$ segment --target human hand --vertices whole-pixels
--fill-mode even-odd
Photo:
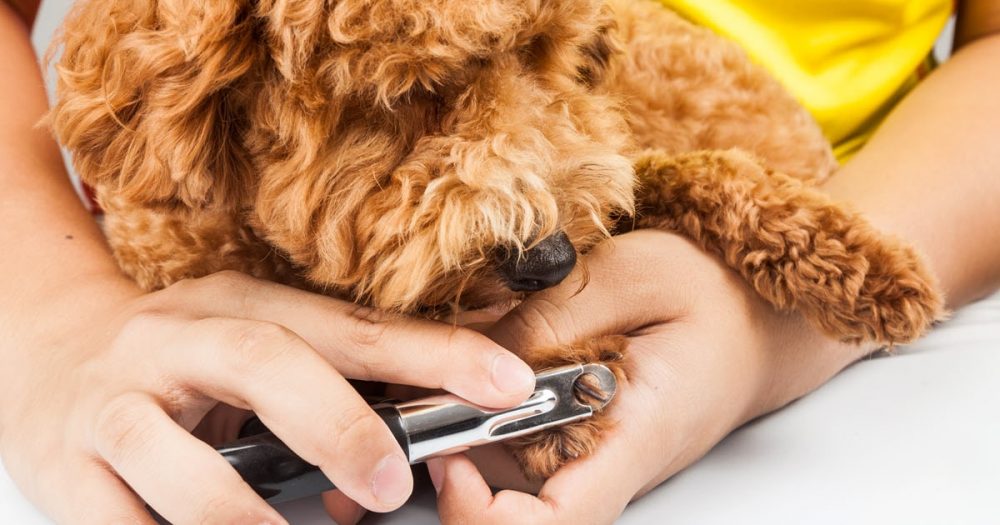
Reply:
[[[661,231],[645,230],[622,235],[592,251],[584,260],[590,275],[589,283],[579,294],[579,273],[555,288],[533,295],[487,330],[488,335],[515,352],[528,348],[561,345],[604,334],[625,334],[629,339],[629,375],[609,409],[616,426],[603,437],[595,455],[567,464],[543,485],[537,495],[506,489],[494,495],[476,465],[462,454],[427,462],[437,491],[439,511],[444,523],[611,523],[629,502],[698,459],[730,432],[748,420],[771,411],[807,393],[871,349],[849,346],[824,338],[795,313],[781,314],[759,299],[737,275],[681,237]],[[533,493],[538,488],[484,463],[488,476]]]
[[[448,390],[471,401],[491,407],[514,406],[533,391],[533,372],[520,360],[480,334],[441,323],[385,315],[345,302],[228,272],[179,283],[148,296],[127,285],[107,286],[90,295],[86,306],[54,307],[36,326],[22,327],[6,343],[36,350],[11,353],[20,360],[5,364],[0,375],[0,452],[7,470],[27,497],[60,523],[153,523],[142,500],[173,523],[283,523],[281,516],[249,488],[218,452],[189,433],[219,402],[256,412],[263,422],[301,457],[319,466],[347,497],[372,510],[387,511],[398,507],[411,492],[412,480],[406,459],[390,432],[347,382],[347,378],[411,384]]]

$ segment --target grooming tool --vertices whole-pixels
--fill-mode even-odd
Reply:
[[[430,458],[463,451],[475,446],[502,441],[591,417],[596,409],[578,399],[578,394],[583,393],[598,401],[597,409],[603,408],[613,398],[617,385],[615,375],[600,363],[559,367],[541,371],[536,376],[536,390],[526,401],[515,407],[502,410],[487,409],[470,403],[452,395],[440,395],[404,402],[385,402],[371,406],[389,428],[412,465]],[[287,501],[333,489],[334,485],[317,468],[297,456],[273,434],[259,424],[255,424],[263,433],[247,437],[217,448],[253,489],[271,503]]]

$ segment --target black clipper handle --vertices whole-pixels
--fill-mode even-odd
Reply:
[[[317,467],[300,458],[271,432],[265,432],[240,439],[217,448],[247,483],[262,497],[270,503],[278,503],[316,494],[336,488]],[[409,457],[408,444],[409,440],[403,428],[398,410],[392,404],[381,404],[371,407],[389,428],[405,454]],[[263,425],[259,425],[257,429],[264,430]]]

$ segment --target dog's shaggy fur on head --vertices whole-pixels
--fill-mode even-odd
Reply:
[[[107,213],[106,231],[122,268],[147,290],[230,268],[398,312],[435,315],[445,310],[484,306],[519,298],[496,272],[498,253],[521,255],[560,231],[583,253],[623,224],[668,229],[688,235],[739,272],[759,294],[778,309],[799,311],[834,338],[891,344],[912,340],[940,315],[941,300],[914,250],[874,231],[861,217],[841,209],[812,187],[836,170],[829,146],[807,112],[737,47],[646,0],[84,0],[68,18],[60,40],[59,99],[50,120]],[[599,418],[519,444],[518,455],[528,474],[543,476],[593,448],[607,420]],[[606,362],[622,375],[627,340],[611,335],[562,348],[531,350],[524,357],[537,366],[584,361]]]
[[[279,250],[311,284],[386,308],[405,311],[455,302],[487,304],[504,288],[491,268],[498,248],[519,250],[562,229],[582,251],[607,236],[611,212],[632,212],[634,174],[626,152],[630,135],[618,99],[592,87],[608,63],[610,17],[599,3],[574,0],[544,2],[419,0],[355,1],[121,0],[80,7],[64,34],[63,100],[56,123],[82,174],[100,190],[121,262],[148,288],[211,270],[194,263],[185,273],[151,262],[205,256],[204,246],[172,241],[169,255],[158,249],[164,231],[184,236],[188,220],[151,232],[148,223],[185,209],[208,209],[240,217],[256,236]],[[195,237],[227,238],[233,224],[205,222]]]

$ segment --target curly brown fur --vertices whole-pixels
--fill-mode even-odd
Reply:
[[[683,233],[720,257],[743,276],[759,295],[780,310],[798,310],[830,335],[852,343],[871,341],[885,345],[910,342],[941,315],[942,301],[933,286],[934,282],[911,247],[879,234],[859,216],[845,211],[820,192],[807,187],[799,180],[764,169],[757,160],[738,150],[689,153],[671,158],[655,152],[637,161],[637,172],[643,188],[638,195],[639,227],[667,229]]]
[[[483,0],[290,1],[92,0],[80,3],[63,27],[57,104],[51,118],[61,140],[73,153],[78,170],[122,224],[135,222],[165,242],[152,252],[132,250],[133,272],[160,278],[145,285],[157,289],[183,277],[203,275],[225,263],[179,231],[184,220],[149,221],[149,214],[226,213],[233,217],[204,236],[242,238],[247,226],[261,242],[280,251],[315,286],[383,308],[405,311],[455,302],[459,282],[467,282],[465,304],[493,302],[483,290],[499,290],[491,265],[493,252],[500,246],[521,249],[561,228],[581,251],[606,237],[610,213],[632,209],[633,171],[625,152],[630,137],[617,99],[592,89],[580,72],[603,68],[585,48],[609,37],[597,33],[610,20],[599,2]],[[161,257],[168,249],[178,256],[171,262]],[[112,198],[126,204],[109,207]]]
[[[750,62],[738,47],[647,0],[219,0],[81,0],[62,30],[57,103],[49,119],[85,182],[94,186],[107,213],[107,236],[123,269],[148,290],[227,268],[400,312],[425,313],[518,300],[495,270],[497,251],[520,253],[562,230],[580,253],[609,236],[616,218],[640,211],[638,225],[679,230],[721,255],[776,307],[799,310],[836,338],[892,344],[913,339],[938,316],[941,301],[917,255],[808,188],[836,170],[830,147],[809,115],[763,70]],[[541,476],[594,447],[605,424],[599,419],[537,438],[518,452],[527,471]],[[602,359],[592,341],[526,356],[533,364]]]

